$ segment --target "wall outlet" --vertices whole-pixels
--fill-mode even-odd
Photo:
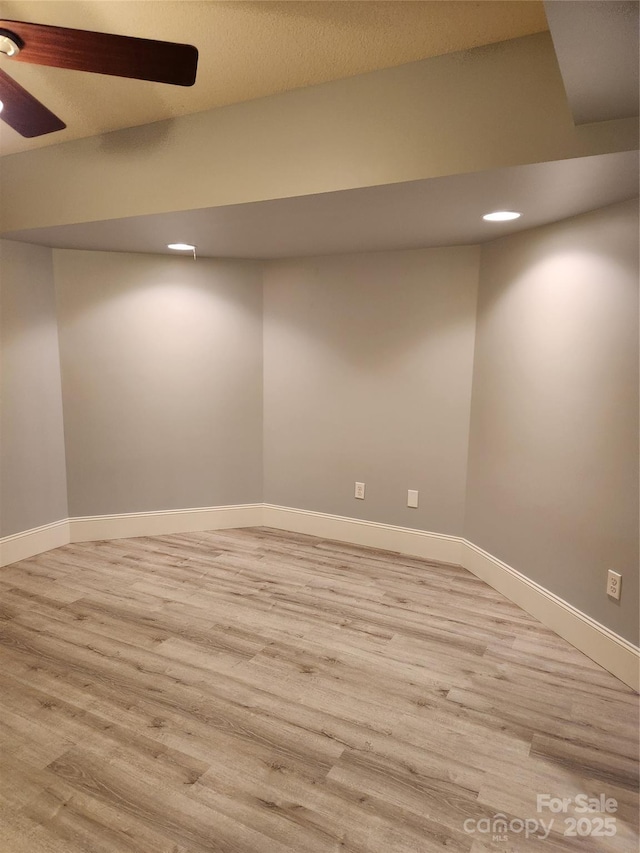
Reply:
[[[364,500],[365,496],[365,483],[355,482],[355,498]]]
[[[408,490],[407,506],[413,508],[418,508],[418,490]]]
[[[618,600],[620,599],[621,589],[621,574],[618,573],[612,570],[608,570],[607,577],[607,595],[612,598]]]

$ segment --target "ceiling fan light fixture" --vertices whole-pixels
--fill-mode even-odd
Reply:
[[[14,56],[20,52],[22,45],[21,41],[15,34],[7,30],[0,29],[0,53],[10,57]]]
[[[514,220],[520,217],[521,213],[514,211],[495,211],[482,216],[485,221],[497,222]]]
[[[185,243],[177,242],[179,243],[175,243],[167,244],[167,248],[176,251],[194,251],[196,247],[194,245]]]

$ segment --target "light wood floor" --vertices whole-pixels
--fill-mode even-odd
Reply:
[[[638,701],[632,691],[463,569],[264,528],[69,545],[0,571],[0,747],[0,850],[4,853],[396,853],[440,851],[637,851]],[[615,837],[563,837],[566,815],[536,812],[536,793],[571,798],[580,793],[617,799]],[[512,819],[555,819],[553,831],[544,842],[514,831],[502,842],[485,833],[464,831],[498,812]]]

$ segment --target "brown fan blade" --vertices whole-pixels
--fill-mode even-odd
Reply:
[[[32,138],[63,129],[67,126],[54,114],[19,84],[0,69],[0,100],[3,105],[0,118],[24,137]]]
[[[17,36],[22,50],[11,58],[15,61],[159,82],[190,87],[195,81],[199,51],[193,46],[189,45],[16,21],[0,20],[0,30]]]

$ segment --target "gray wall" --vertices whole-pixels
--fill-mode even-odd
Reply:
[[[0,338],[1,345],[0,470],[0,537],[67,518],[67,503],[59,356],[51,250],[21,243],[0,241]]]
[[[482,254],[474,375],[465,537],[632,641],[638,637],[638,217],[636,200],[501,240],[484,247]],[[607,567],[623,573],[622,602],[612,602],[605,593]]]
[[[463,524],[479,249],[472,247],[363,254],[268,263],[265,270],[264,365],[264,493],[266,502],[460,535]],[[407,509],[407,488],[420,490],[419,509]],[[366,482],[366,500],[354,499],[354,481]]]
[[[1,244],[3,379],[1,462],[2,536],[67,517],[261,501],[268,502],[464,536],[629,639],[637,640],[638,560],[638,205],[633,201],[478,247],[407,251],[272,262],[263,268],[258,263],[67,251],[53,252],[59,323],[69,505],[67,513],[60,377],[50,250],[6,241]],[[607,567],[623,573],[623,602],[611,602],[604,593]],[[420,490],[419,509],[406,508],[406,489]],[[367,482],[366,501],[353,498],[354,480]]]
[[[77,516],[222,505],[260,501],[262,496],[262,281],[260,266],[254,262],[198,260],[192,258],[55,250],[54,262],[59,319],[70,515]]]

